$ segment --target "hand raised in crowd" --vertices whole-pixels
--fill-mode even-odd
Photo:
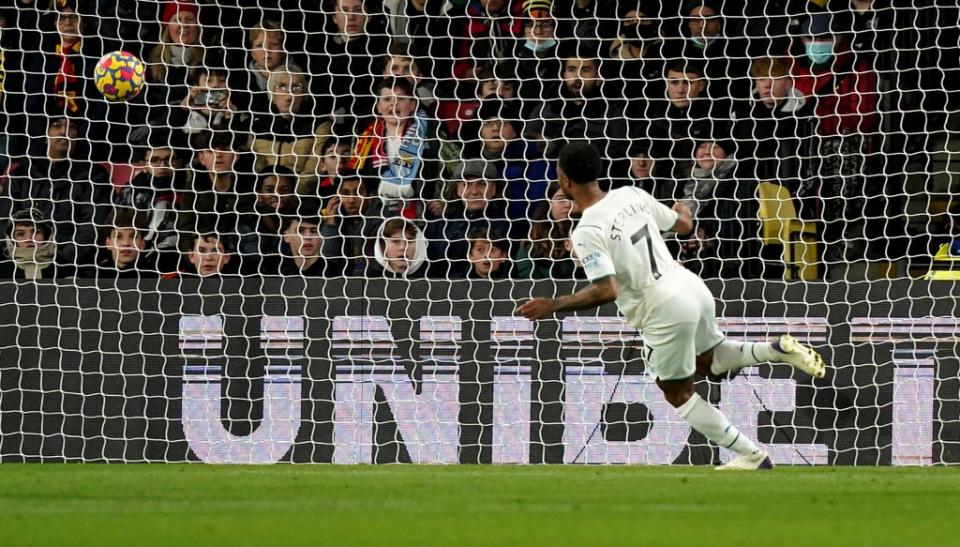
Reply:
[[[430,214],[436,217],[442,216],[445,208],[445,204],[443,200],[433,200],[428,203],[427,208]]]
[[[340,195],[333,195],[327,203],[327,205],[323,211],[324,222],[332,226],[338,225],[338,220],[340,204]]]

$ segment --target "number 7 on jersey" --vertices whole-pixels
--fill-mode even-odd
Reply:
[[[654,256],[653,243],[650,237],[648,225],[644,225],[631,236],[631,244],[636,245],[645,239],[646,241],[650,262],[651,272],[654,279],[659,279],[661,276]]]

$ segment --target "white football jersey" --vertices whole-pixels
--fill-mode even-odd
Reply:
[[[678,216],[676,212],[659,202],[644,190],[634,187],[622,187],[608,193],[603,199],[586,209],[572,235],[573,249],[583,265],[587,278],[593,282],[608,276],[615,276],[619,286],[618,306],[632,324],[642,322],[644,303],[665,277],[687,278],[679,273],[685,270],[671,255],[660,233],[674,228]]]

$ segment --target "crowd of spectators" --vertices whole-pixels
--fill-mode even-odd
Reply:
[[[539,278],[576,279],[583,275],[568,240],[579,212],[555,184],[557,153],[565,142],[587,140],[603,153],[605,187],[638,185],[665,202],[688,201],[697,227],[690,237],[668,236],[679,260],[705,277],[752,278],[782,275],[762,257],[756,195],[759,182],[783,184],[795,195],[800,216],[819,225],[825,275],[845,261],[894,257],[905,228],[895,173],[905,169],[876,159],[897,145],[880,126],[897,126],[899,135],[928,129],[909,114],[928,96],[920,69],[912,73],[886,54],[898,21],[878,0],[830,1],[829,11],[807,2],[682,1],[538,0],[333,0],[241,9],[207,1],[113,3],[99,0],[16,0],[14,7],[0,8],[2,101],[0,147],[0,218],[5,244],[0,261],[0,278],[205,276],[240,274],[466,279]],[[147,90],[132,102],[108,103],[98,95],[90,74],[103,52],[130,50],[147,63]]]

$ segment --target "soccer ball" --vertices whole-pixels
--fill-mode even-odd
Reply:
[[[131,53],[124,51],[114,51],[103,56],[96,64],[94,75],[94,81],[97,88],[108,101],[130,101],[140,94],[145,84],[145,66],[143,62]]]

